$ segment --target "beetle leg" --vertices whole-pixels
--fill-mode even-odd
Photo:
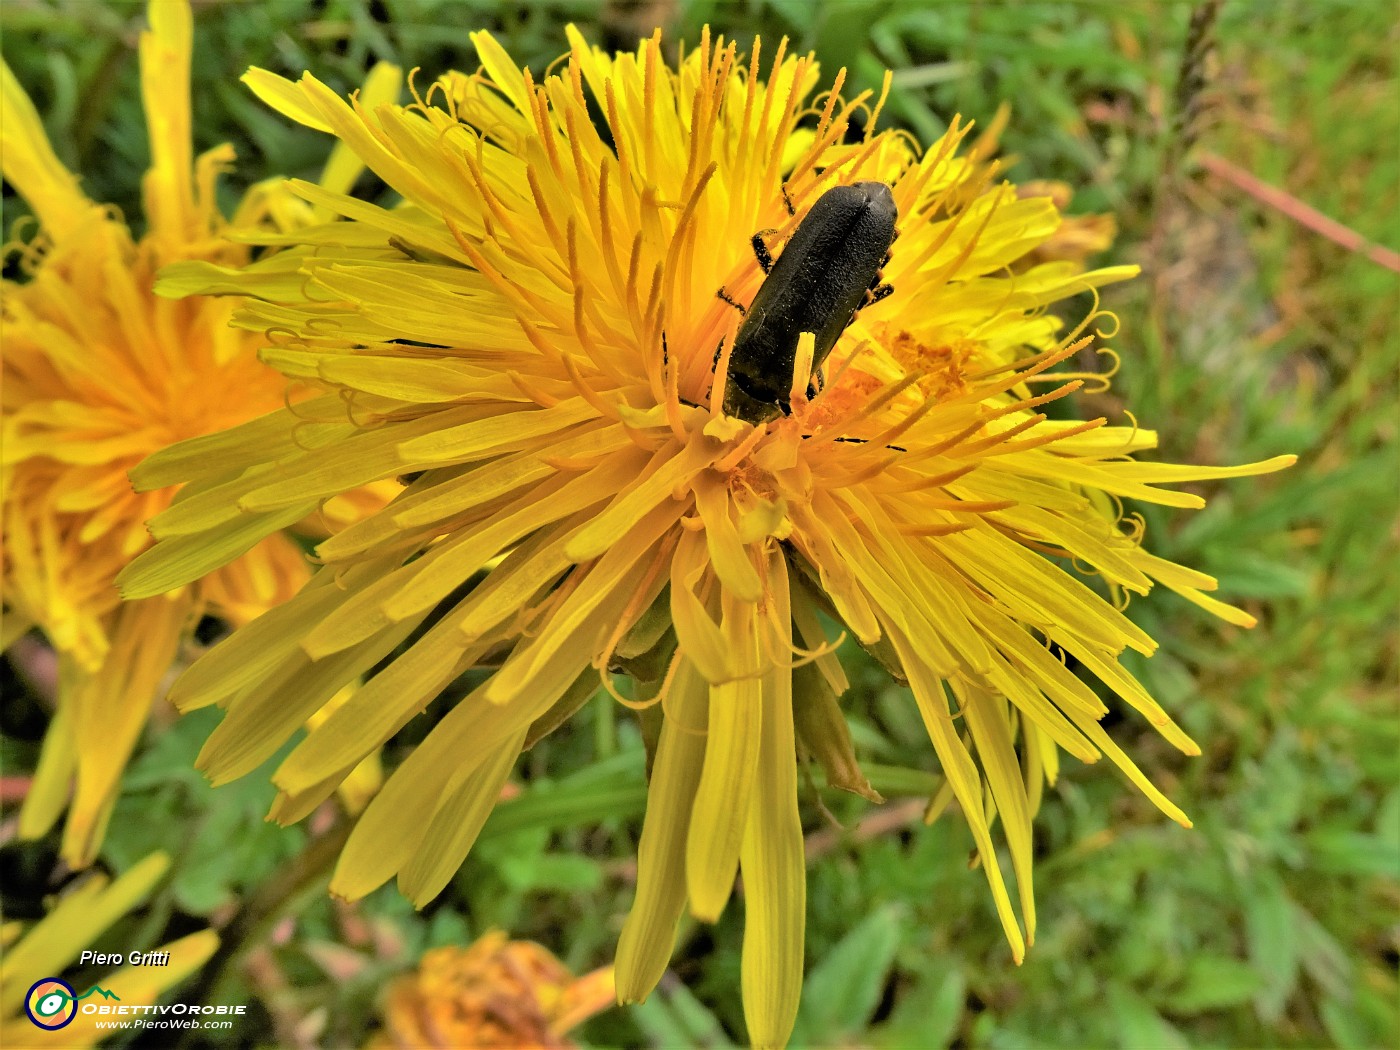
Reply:
[[[868,306],[879,302],[894,293],[894,286],[890,284],[881,284],[868,292],[865,303],[862,305]]]
[[[884,279],[883,269],[890,262],[891,254],[887,252],[882,263],[880,268],[871,280],[867,290],[874,292],[881,287]],[[888,292],[883,294],[889,294]]]
[[[765,235],[775,233],[777,229],[765,229],[754,234],[751,241],[756,258],[765,275],[771,272],[774,260],[771,253],[763,239]]]
[[[789,194],[785,182],[781,187],[782,196],[787,210],[790,216],[795,216],[796,210]]]
[[[741,316],[746,316],[747,312],[746,308],[729,296],[722,286],[716,293],[716,297],[738,310]]]

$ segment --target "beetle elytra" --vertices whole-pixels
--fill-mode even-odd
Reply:
[[[753,236],[754,252],[767,276],[747,309],[731,350],[723,403],[724,413],[756,424],[791,412],[790,395],[800,336],[811,332],[815,341],[811,371],[814,376],[860,308],[887,297],[894,289],[881,280],[896,235],[897,209],[889,186],[881,182],[863,181],[826,190],[804,216],[779,257],[774,261],[760,233]],[[721,289],[719,296],[738,307]]]

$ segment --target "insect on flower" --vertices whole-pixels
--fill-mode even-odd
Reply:
[[[232,559],[254,539],[371,480],[422,472],[389,506],[318,545],[319,571],[297,596],[211,649],[171,690],[177,708],[225,708],[199,765],[218,784],[253,772],[347,683],[356,692],[295,746],[275,773],[283,821],[313,810],[360,760],[419,716],[464,672],[505,653],[484,682],[450,707],[363,812],[338,861],[332,892],[355,900],[392,879],[421,907],[452,883],[522,752],[568,721],[601,688],[642,709],[654,744],[632,909],[618,936],[616,991],[624,1003],[646,999],[665,974],[683,916],[716,923],[744,877],[742,989],[748,1037],[757,1048],[786,1044],[801,1000],[807,896],[800,764],[810,754],[834,786],[875,800],[846,723],[842,638],[876,647],[901,682],[971,835],[1015,960],[1035,937],[1033,817],[1063,755],[1114,763],[1173,820],[1190,822],[1099,725],[1109,706],[1055,655],[1071,655],[1186,754],[1200,751],[1118,659],[1157,645],[1112,599],[1164,585],[1241,627],[1254,618],[1207,595],[1215,580],[1147,552],[1134,522],[1119,523],[1118,498],[1191,508],[1203,500],[1169,485],[1280,470],[1292,457],[1218,468],[1134,460],[1157,439],[1142,427],[1049,418],[1040,407],[1081,387],[1081,377],[1050,370],[1091,342],[1049,310],[1054,302],[1134,276],[1137,267],[1025,261],[1063,222],[1053,203],[999,182],[959,119],[927,150],[876,123],[884,96],[843,98],[839,72],[814,127],[804,125],[819,78],[813,56],[748,56],[709,35],[672,67],[656,34],[631,54],[607,55],[569,29],[570,56],[540,83],[486,33],[473,34],[482,71],[445,74],[409,107],[345,101],[308,73],[295,83],[255,69],[248,83],[286,116],[350,142],[406,203],[390,209],[294,183],[296,191],[346,218],[238,271],[194,261],[165,271],[159,288],[172,295],[239,294],[237,324],[277,336],[262,356],[320,392],[283,413],[158,452],[132,472],[136,487],[190,486],[151,526],[159,540],[118,581],[131,601],[159,596]],[[778,219],[787,242],[755,271],[743,240]],[[901,293],[848,325],[859,306],[886,294],[881,272],[900,213],[905,227],[886,271]],[[714,293],[725,284],[748,306],[738,327]],[[804,406],[810,377],[833,360],[821,397]],[[639,692],[617,693],[612,667],[622,667]],[[869,110],[861,142],[846,136],[861,108]]]
[[[753,247],[766,278],[746,311],[720,289],[719,295],[745,314],[731,351],[723,402],[725,413],[755,424],[791,413],[788,393],[797,359],[800,336],[805,332],[815,335],[810,374],[814,376],[860,308],[886,298],[894,289],[881,281],[896,232],[897,209],[888,184],[876,181],[863,181],[826,190],[803,219],[775,263],[766,245],[763,231],[753,236]]]

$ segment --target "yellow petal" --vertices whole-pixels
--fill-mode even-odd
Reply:
[[[804,841],[797,795],[797,778],[790,674],[780,666],[764,676],[757,702],[763,706],[757,776],[743,836],[741,858],[745,907],[745,922],[741,973],[744,1009],[750,1040],[754,1047],[785,1047],[799,1006],[803,974],[806,894]],[[769,584],[786,595],[786,575],[781,574]],[[777,619],[785,627],[788,623],[785,596]],[[769,559],[770,570],[783,564],[780,551]]]
[[[395,875],[416,854],[448,789],[455,787],[493,754],[504,754],[506,741],[523,736],[531,723],[570,689],[591,692],[597,689],[596,671],[575,666],[571,681],[556,693],[542,693],[527,707],[503,706],[486,702],[486,685],[480,686],[452,708],[387,781],[359,819],[342,853],[331,882],[332,893],[350,899],[359,899]]]
[[[216,784],[226,783],[251,771],[271,757],[289,736],[348,683],[352,683],[402,643],[416,625],[412,622],[395,626],[354,647],[316,662],[295,651],[270,678],[236,697],[230,705],[228,714],[207,740],[195,764]],[[340,769],[354,766],[349,757],[306,783],[278,785],[285,790],[300,790]],[[357,762],[381,741],[372,739],[352,759]]]
[[[332,132],[330,125],[318,115],[314,107],[310,105],[296,83],[258,67],[251,67],[241,78],[242,82],[265,104],[302,125],[324,133]]]
[[[1031,811],[1013,741],[1007,706],[1004,701],[974,687],[959,691],[955,683],[955,695],[959,697],[993,799],[1000,815],[1015,873],[1028,945],[1034,942],[1036,919],[1032,878],[1032,842]]]
[[[380,61],[368,73],[358,96],[359,106],[371,112],[379,106],[396,103],[402,86],[402,70],[391,63]],[[319,182],[322,188],[331,193],[349,194],[364,168],[363,161],[343,142],[338,139],[323,169]],[[268,78],[272,76],[260,70],[251,70],[242,78],[259,96],[264,97],[253,85],[253,74],[257,72]],[[317,216],[323,221],[328,221],[331,216],[327,208]],[[274,83],[268,85],[275,93],[278,86]]]
[[[161,595],[191,582],[245,554],[269,535],[294,524],[315,510],[317,501],[311,499],[273,513],[246,515],[211,534],[174,537],[142,553],[117,575],[116,583],[124,598],[131,600]]]
[[[705,537],[714,571],[726,588],[745,601],[756,602],[762,595],[762,586],[749,554],[749,548],[743,544],[731,515],[731,498],[726,484],[706,472],[695,479],[696,506],[705,525]]]
[[[671,500],[672,489],[699,473],[722,452],[718,445],[707,440],[694,440],[676,456],[673,449],[665,448],[658,452],[640,480],[599,514],[589,525],[579,531],[570,542],[567,552],[570,559],[581,562],[597,557],[614,544],[621,528],[661,502]]]
[[[76,784],[63,839],[63,857],[73,867],[85,867],[96,857],[119,787],[120,777],[155,701],[160,684],[174,660],[194,607],[191,598],[187,596],[174,600],[159,598],[123,606],[112,634],[112,646],[101,671],[78,682],[72,696],[74,749],[77,756]]]
[[[39,760],[28,792],[19,812],[18,834],[20,838],[33,840],[43,837],[59,818],[68,802],[77,761],[72,725],[73,704],[60,702],[44,738]],[[76,681],[85,676],[70,657],[60,657],[60,700],[76,686]]]
[[[686,876],[692,914],[705,921],[716,922],[732,891],[749,807],[758,773],[760,737],[764,707],[762,700],[764,678],[749,677],[711,687],[706,747],[702,774],[694,796],[686,849]],[[758,656],[758,626],[753,606],[725,596],[723,630],[738,663],[751,666]]]
[[[79,179],[66,168],[54,153],[37,111],[6,63],[0,60],[0,164],[4,177],[29,204],[45,228],[55,237],[65,238],[82,223],[100,220],[99,208],[81,192]]]
[[[414,856],[400,873],[399,888],[419,908],[424,907],[445,887],[466,857],[500,795],[501,789],[520,751],[525,732],[520,732],[501,745],[443,801]]]
[[[643,1001],[658,982],[668,965],[686,898],[685,853],[690,816],[705,754],[703,728],[707,723],[709,686],[688,661],[681,661],[672,684],[647,797],[647,809],[638,850],[636,894],[620,935],[616,953],[616,984],[619,1003]]]
[[[143,102],[147,120],[152,163],[143,185],[144,204],[153,239],[174,249],[195,239],[203,232],[193,192],[190,93],[190,70],[193,36],[193,20],[187,0],[161,0],[148,5],[149,31],[142,33],[139,45]]]
[[[1012,950],[1014,960],[1019,964],[1024,958],[1025,942],[1004,884],[988,825],[982,810],[980,779],[976,766],[953,726],[942,684],[929,670],[914,645],[893,624],[886,624],[887,629],[909,677],[920,712],[948,781],[960,804],[981,856],[996,908]]]

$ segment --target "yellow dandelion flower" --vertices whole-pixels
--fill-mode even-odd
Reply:
[[[257,338],[228,327],[232,301],[213,299],[170,300],[151,293],[157,270],[171,262],[195,259],[238,265],[250,259],[250,248],[226,239],[230,227],[215,207],[215,179],[233,158],[227,145],[192,158],[189,83],[193,26],[187,3],[161,2],[150,5],[150,28],[140,39],[142,90],[153,158],[143,187],[148,233],[138,241],[112,209],[89,200],[52,150],[35,109],[7,66],[0,67],[0,153],[4,176],[32,206],[41,230],[28,244],[10,246],[28,280],[4,283],[0,326],[6,375],[2,416],[5,644],[34,626],[41,628],[60,658],[58,707],[20,821],[21,836],[42,836],[69,806],[62,855],[74,867],[90,863],[99,847],[123,769],[186,631],[203,609],[242,624],[296,592],[309,573],[295,541],[279,534],[252,533],[236,558],[193,588],[123,605],[113,582],[118,571],[150,542],[144,523],[171,503],[171,491],[133,493],[126,472],[150,453],[179,440],[236,425],[286,404],[287,379],[256,359]],[[318,221],[307,204],[264,186],[250,196],[231,224],[278,229]],[[347,148],[327,168],[327,185],[347,190],[362,166]],[[326,509],[328,520],[345,520],[365,495],[353,494]]]
[[[1117,235],[1117,223],[1112,215],[1101,213],[1063,217],[1060,225],[1053,235],[1022,260],[1022,264],[1058,260],[1082,261],[1090,256],[1108,250]],[[1018,187],[1019,196],[1028,197],[1044,196],[1051,199],[1058,211],[1066,211],[1073,197],[1073,189],[1067,184],[1059,181],[1044,180],[1025,183]]]
[[[1058,180],[1032,180],[1018,185],[1015,190],[1020,198],[1048,197],[1060,215],[1059,222],[1052,234],[1011,265],[1018,271],[1042,262],[1061,260],[1082,264],[1091,256],[1107,250],[1117,237],[1117,222],[1113,215],[1103,213],[1071,216],[1066,214],[1074,197],[1073,187]],[[986,128],[979,135],[968,151],[969,160],[994,157],[1000,138],[1010,120],[1011,107],[1004,102]]]
[[[797,747],[821,760],[833,781],[866,793],[837,699],[848,689],[828,622],[853,635],[909,686],[950,789],[968,822],[1016,959],[1034,932],[1029,784],[1053,775],[1058,747],[1088,763],[1106,754],[1172,818],[1187,821],[1099,727],[1105,705],[1056,655],[1067,652],[1186,752],[1196,747],[1117,660],[1125,648],[1151,654],[1156,644],[1083,577],[1095,573],[1110,592],[1146,593],[1156,580],[1236,624],[1251,618],[1209,597],[1212,579],[1148,554],[1113,511],[1117,498],[1199,508],[1201,498],[1164,485],[1278,470],[1292,458],[1221,469],[1136,461],[1152,431],[1049,419],[1037,409],[1080,383],[1048,371],[1085,342],[1045,311],[1055,300],[1132,276],[1131,266],[1087,271],[1072,261],[1015,267],[1062,223],[1047,196],[1022,199],[981,160],[958,156],[964,124],[921,153],[905,134],[875,131],[880,100],[822,93],[811,56],[740,54],[708,35],[672,69],[657,37],[611,58],[571,32],[569,56],[539,83],[485,33],[474,35],[482,72],[445,75],[411,107],[349,105],[308,74],[296,84],[253,70],[248,83],[283,114],[347,142],[405,201],[390,210],[296,183],[302,198],[345,217],[245,270],[190,263],[167,272],[162,289],[251,295],[236,323],[270,334],[265,360],[327,392],[290,410],[159,452],[132,474],[139,486],[188,485],[151,527],[160,541],[120,581],[129,597],[147,599],[228,561],[251,539],[355,486],[404,472],[414,480],[392,504],[318,546],[324,567],[296,598],[228,639],[181,677],[172,694],[184,709],[219,703],[227,712],[200,759],[216,783],[254,770],[342,685],[404,648],[284,760],[274,778],[284,793],[322,796],[465,669],[488,659],[500,668],[442,718],[365,811],[343,853],[331,888],[357,898],[391,878],[419,905],[438,894],[464,859],[521,750],[560,724],[618,669],[630,673],[661,722],[640,849],[637,895],[617,952],[619,998],[643,999],[664,972],[682,911],[715,920],[742,871],[746,922],[741,980],[751,1041],[780,1046],[790,1033],[802,979],[805,890]],[[898,238],[883,274],[895,293],[857,313],[823,365],[799,310],[768,373],[735,347],[745,305],[766,281],[750,239],[759,231],[777,259],[828,190],[862,185],[867,199],[898,210]],[[762,411],[723,412],[738,372],[779,392]],[[1000,824],[1020,902],[1013,905],[991,833]],[[847,143],[853,111],[865,108],[865,137]]]
[[[500,1048],[506,1050],[565,1050],[576,1045],[565,1038],[569,1030],[616,1002],[611,968],[604,968],[577,978],[545,948],[532,942],[509,941],[504,933],[492,930],[467,948],[443,947],[425,953],[416,971],[394,982],[387,993],[384,1014],[385,1030],[369,1041],[367,1050],[389,1050],[396,1047],[435,1048]]]
[[[27,930],[18,922],[5,923],[0,932],[3,960],[0,964],[0,1046],[75,1048],[95,1046],[112,1033],[97,1029],[98,1015],[81,1011],[71,1000],[87,991],[52,980],[77,961],[111,925],[142,902],[169,869],[169,857],[155,852],[113,881],[102,875],[90,875],[60,899],[49,914]],[[101,977],[100,985],[126,1003],[147,1005],[200,969],[219,947],[216,933],[205,929],[154,949],[169,953],[165,966],[127,965]],[[32,1021],[26,1007],[38,1018]]]

